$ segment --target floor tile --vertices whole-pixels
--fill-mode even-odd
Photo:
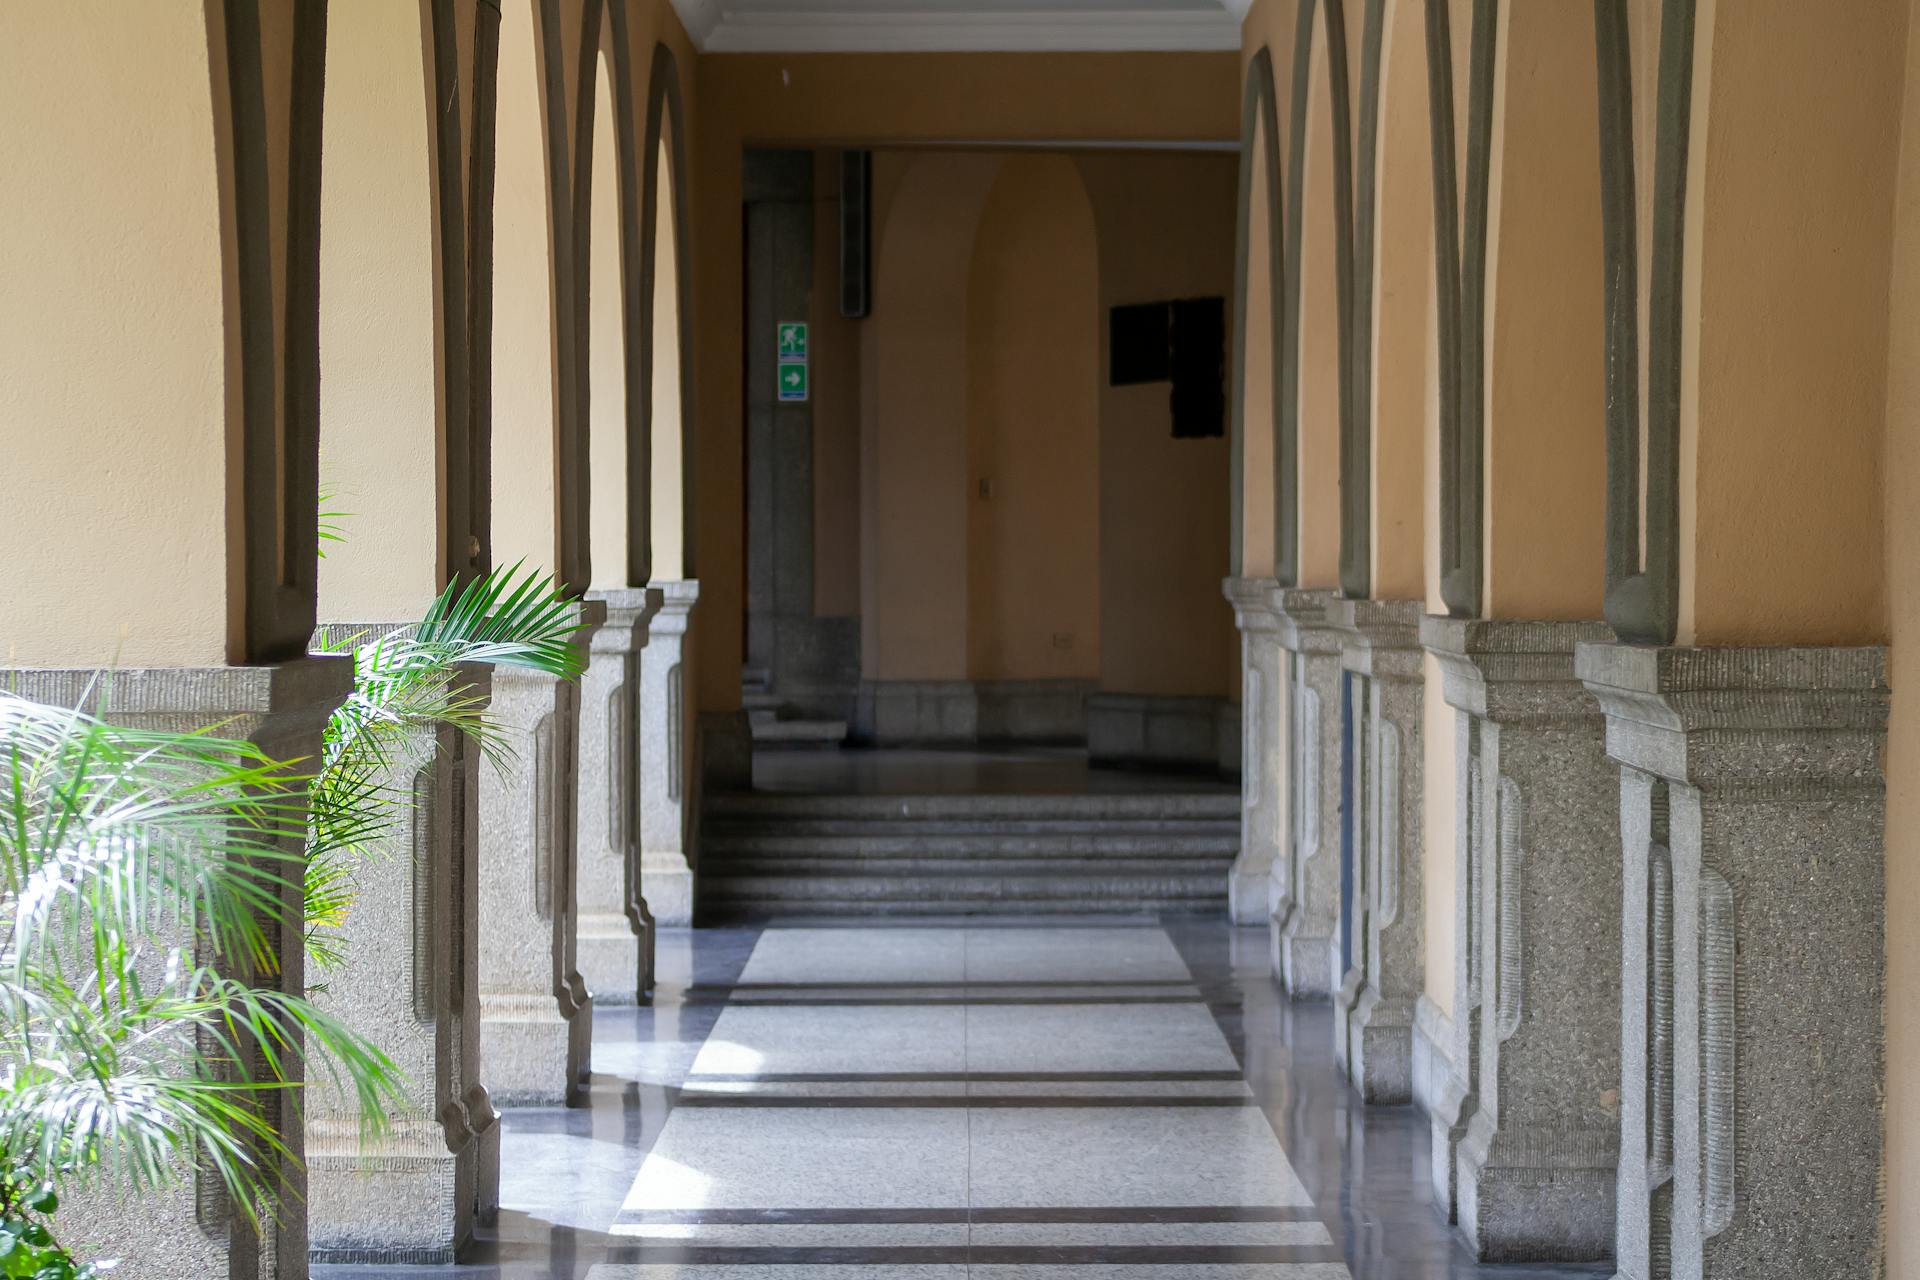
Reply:
[[[966,1009],[966,1065],[973,1071],[1009,1072],[1237,1070],[1238,1065],[1205,1004],[1093,1005],[986,1005]]]
[[[1129,926],[1058,929],[981,928],[965,931],[966,978],[971,982],[1023,981],[1064,982],[1190,981],[1191,975],[1162,928]]]
[[[647,1156],[624,1201],[624,1209],[795,1208],[801,1209],[962,1205],[966,1204],[967,1116],[965,1110],[941,1108],[726,1108],[676,1108]]]
[[[978,1110],[971,1115],[969,1145],[973,1205],[1310,1205],[1307,1191],[1291,1168],[1263,1113],[1255,1107],[1171,1107]]]
[[[965,935],[959,930],[903,927],[899,928],[770,928],[765,930],[737,981],[744,984],[903,983],[958,983],[965,979]]]
[[[877,1073],[959,1072],[965,1068],[966,1010],[960,1006],[917,1007],[902,1005],[875,1006],[777,1007],[729,1007],[722,1013],[692,1066],[692,1076],[846,1072]]]

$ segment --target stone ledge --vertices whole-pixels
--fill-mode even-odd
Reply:
[[[1876,647],[1812,648],[1729,647],[1697,649],[1583,642],[1577,651],[1577,671],[1608,715],[1608,754],[1623,764],[1670,780],[1728,790],[1756,789],[1755,795],[1781,800],[1830,796],[1835,789],[1881,789],[1880,761],[1889,709],[1884,649]]]
[[[596,627],[589,641],[592,653],[630,654],[646,645],[652,619],[663,606],[664,595],[658,588],[624,587],[589,591],[586,602],[601,604],[605,610],[605,619]]]
[[[1582,642],[1609,642],[1613,635],[1603,622],[1584,622],[1467,619],[1429,615],[1420,621],[1420,642],[1440,663],[1447,704],[1497,722],[1575,720],[1599,716],[1599,706],[1574,672],[1575,649]]]
[[[1351,600],[1342,598],[1331,602],[1327,617],[1342,634],[1342,669],[1386,679],[1417,679],[1421,673],[1423,653],[1419,633],[1424,604],[1420,601]]]
[[[1278,619],[1279,644],[1288,650],[1300,653],[1337,654],[1341,647],[1342,633],[1331,617],[1330,608],[1340,600],[1335,589],[1304,589],[1275,586],[1270,593],[1272,608]]]
[[[1236,625],[1243,632],[1270,632],[1278,629],[1279,621],[1274,604],[1274,594],[1279,586],[1273,578],[1247,578],[1230,576],[1222,580],[1222,594],[1234,608]]]

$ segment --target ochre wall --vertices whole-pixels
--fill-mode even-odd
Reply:
[[[1075,158],[1092,205],[1100,249],[1100,318],[1094,321],[1103,352],[1095,372],[1100,384],[1100,677],[1103,690],[1167,695],[1238,696],[1238,642],[1232,615],[1218,585],[1229,564],[1228,439],[1173,439],[1167,383],[1107,386],[1105,311],[1126,303],[1209,296],[1232,300],[1237,160],[1232,155],[1081,152]]]
[[[1161,54],[708,55],[700,59],[695,179],[698,387],[697,522],[703,598],[698,613],[700,664],[699,705],[710,712],[736,708],[739,698],[742,486],[740,159],[742,145],[791,146],[944,142],[1129,140],[1231,142],[1238,133],[1233,54]],[[877,655],[863,639],[863,663],[869,676],[952,679],[964,674],[964,660],[955,661],[947,628],[941,626],[919,643]],[[866,561],[875,543],[863,539],[862,583],[883,583],[891,571]],[[886,503],[887,484],[863,474],[863,504]],[[885,390],[870,373],[862,372],[863,397]],[[927,571],[938,578],[947,562],[936,556]]]
[[[1097,678],[1101,669],[1100,565],[1099,256],[1092,211],[1073,159],[1059,154],[1013,154],[1002,157],[976,227],[968,273],[965,342],[968,468],[943,482],[963,485],[967,500],[968,676],[974,679]],[[882,419],[882,433],[897,425]]]
[[[591,142],[589,317],[589,447],[591,462],[591,541],[592,579],[594,587],[634,586],[639,566],[628,563],[626,322],[623,285],[624,249],[621,243],[620,199],[609,53],[595,57],[595,125]]]
[[[651,577],[657,580],[676,580],[685,577],[684,494],[685,450],[683,437],[681,317],[678,298],[679,274],[676,254],[671,144],[664,135],[652,160],[660,193],[655,210],[655,285],[651,308],[651,458],[649,523],[652,558]]]
[[[1335,138],[1324,5],[1316,9],[1309,76],[1301,201],[1296,439],[1298,474],[1295,511],[1297,556],[1295,585],[1305,588],[1339,587],[1340,537],[1341,340],[1336,267],[1336,241],[1341,232],[1335,206]],[[1294,208],[1290,192],[1286,208]]]
[[[1271,578],[1275,572],[1275,374],[1272,353],[1277,266],[1270,248],[1272,219],[1284,215],[1269,203],[1264,124],[1256,119],[1248,216],[1245,335],[1240,345],[1244,365],[1241,460],[1242,490],[1241,575],[1248,578]]]
[[[319,573],[319,618],[324,621],[365,622],[400,621],[418,617],[438,590],[439,549],[434,214],[420,14],[406,5],[359,5],[338,7],[329,14],[322,165],[320,265],[321,453],[320,485],[345,541],[327,545]]]
[[[0,50],[0,154],[7,158],[0,194],[0,543],[0,663],[51,666],[216,666],[239,654],[240,586],[228,577],[240,545],[227,508],[239,465],[230,455],[222,234],[205,11],[198,5],[138,5],[84,0],[10,6]]]
[[[1825,7],[1788,0],[1742,0],[1715,4],[1696,35],[1695,160],[1689,212],[1688,330],[1693,381],[1682,391],[1681,643],[1859,643],[1879,640],[1884,630],[1879,469],[1890,215],[1900,108],[1903,0],[1853,0],[1841,21]]]

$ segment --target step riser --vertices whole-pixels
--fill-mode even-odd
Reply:
[[[867,821],[1079,821],[1083,822],[1196,820],[1238,821],[1242,810],[1236,796],[1018,796],[720,796],[710,797],[704,811],[706,822],[786,822],[800,820]]]
[[[798,857],[899,858],[930,857],[999,859],[1013,857],[1044,858],[1051,857],[1082,858],[1103,856],[1145,858],[1236,857],[1238,839],[1217,837],[1006,837],[930,837],[908,837],[813,839],[805,838],[763,837],[702,842],[704,854],[731,860],[743,857]]]

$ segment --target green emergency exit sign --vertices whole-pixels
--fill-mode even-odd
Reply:
[[[803,402],[809,399],[809,341],[808,324],[804,322],[780,322],[777,326],[777,353],[776,378],[777,400],[784,402]]]

